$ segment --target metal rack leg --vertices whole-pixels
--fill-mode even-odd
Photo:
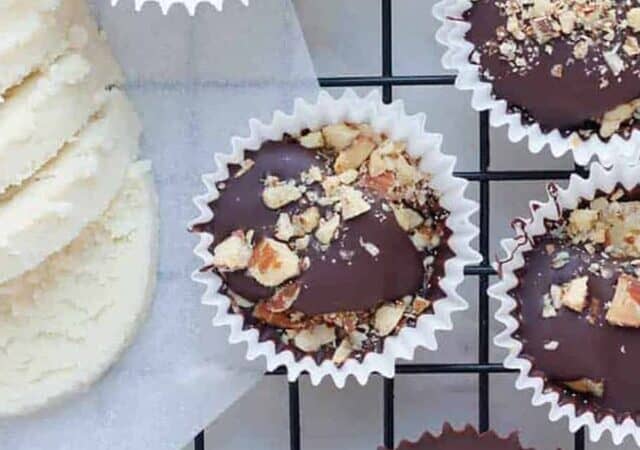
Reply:
[[[384,422],[384,445],[390,449],[394,448],[394,427],[395,429],[394,420],[394,402],[395,398],[394,387],[394,379],[389,379],[385,378],[383,388],[383,400]]]
[[[204,431],[203,429],[196,437],[194,441],[194,450],[205,450],[205,440]]]
[[[289,417],[290,439],[290,450],[301,450],[301,437],[300,414],[300,406],[299,381],[289,382]]]

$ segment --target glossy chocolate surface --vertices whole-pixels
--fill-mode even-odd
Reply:
[[[518,286],[511,291],[519,306],[514,316],[521,324],[514,337],[523,342],[522,355],[533,362],[532,375],[544,377],[549,387],[561,392],[561,403],[574,402],[578,411],[593,410],[598,418],[612,413],[619,421],[630,415],[637,420],[640,409],[640,392],[636,375],[640,369],[640,330],[633,328],[614,326],[605,321],[606,309],[605,304],[612,299],[620,272],[615,270],[629,259],[605,258],[599,252],[591,256],[583,247],[560,242],[549,234],[534,238],[534,248],[525,253],[525,266],[516,272],[520,281]],[[548,293],[552,284],[560,285],[578,276],[589,276],[587,307],[581,314],[566,308],[559,308],[557,317],[542,318],[543,296]],[[559,382],[576,380],[584,377],[604,381],[604,394],[601,398],[568,390]],[[570,262],[557,270],[551,267],[552,256],[547,250],[547,245],[553,245],[557,251],[566,250],[570,255]],[[611,277],[605,278],[588,270],[591,263],[599,264]],[[545,350],[544,345],[553,340],[559,344],[556,350]],[[625,197],[630,200],[640,200],[640,193],[637,189]]]
[[[609,73],[610,84],[606,88],[600,89],[599,74],[594,72],[587,74],[591,59],[575,60],[572,64],[564,66],[564,76],[560,78],[551,77],[551,68],[557,64],[564,64],[572,55],[572,46],[558,38],[554,40],[554,50],[552,54],[541,51],[538,64],[530,69],[525,75],[514,73],[507,62],[498,53],[490,54],[481,52],[480,67],[491,74],[494,97],[507,100],[509,107],[523,112],[523,122],[538,122],[545,133],[557,128],[566,135],[576,130],[597,130],[599,125],[592,120],[600,117],[609,110],[640,97],[640,81],[635,70],[626,70],[617,77]],[[465,14],[464,19],[472,24],[465,37],[478,48],[495,37],[497,26],[506,26],[506,17],[501,14],[495,0],[477,0]]]
[[[442,261],[451,254],[444,251],[438,259],[432,277],[427,277],[423,265],[424,252],[419,252],[413,245],[405,232],[399,227],[391,214],[382,210],[381,201],[376,201],[369,212],[348,222],[341,245],[332,245],[325,252],[310,246],[307,253],[311,261],[311,267],[299,277],[303,287],[292,309],[311,315],[345,311],[362,311],[375,307],[381,300],[398,298],[417,293],[427,293],[444,270]],[[214,234],[216,242],[220,242],[236,229],[255,229],[257,239],[265,235],[273,236],[273,227],[280,211],[269,210],[262,202],[263,179],[268,175],[274,175],[284,179],[294,178],[314,164],[322,164],[322,156],[316,151],[307,149],[296,143],[269,142],[264,144],[261,150],[253,154],[248,152],[247,156],[255,160],[255,166],[240,178],[230,178],[218,199],[210,205],[214,213],[214,220],[201,228]],[[268,298],[274,291],[260,285],[243,271],[224,274],[229,289],[253,302]],[[368,242],[374,242],[381,252],[375,259],[360,246],[360,238]],[[340,250],[353,251],[354,255],[349,265],[339,255]],[[299,206],[292,204],[283,210],[292,213],[300,211]],[[442,214],[439,206],[433,204],[428,207]],[[386,221],[378,220],[380,214],[390,216]]]

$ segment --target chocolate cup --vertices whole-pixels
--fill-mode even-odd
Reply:
[[[406,440],[402,441],[395,450],[525,450],[520,443],[518,435],[515,431],[508,436],[503,438],[492,430],[486,432],[480,433],[471,425],[467,425],[464,429],[456,430],[452,427],[450,423],[446,422],[443,426],[441,434],[435,435],[429,432],[425,432],[417,441],[413,442]],[[378,450],[390,450],[383,447],[379,447]]]

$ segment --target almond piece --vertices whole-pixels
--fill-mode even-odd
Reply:
[[[569,219],[569,232],[574,235],[577,234],[587,233],[594,228],[599,216],[598,210],[586,209],[576,209],[571,212]]]
[[[325,143],[322,131],[315,131],[317,132],[312,132],[302,136],[299,140],[300,145],[306,148],[313,149],[325,147]]]
[[[425,311],[431,306],[432,302],[428,300],[421,297],[417,297],[413,300],[412,304],[411,311],[416,316],[421,314]]]
[[[367,159],[376,147],[375,143],[370,138],[363,136],[358,136],[352,143],[350,146],[340,152],[334,164],[334,171],[339,174],[351,169],[358,169]]]
[[[358,177],[358,173],[355,169],[350,169],[338,175],[338,177],[339,181],[343,184],[351,184],[356,181]]]
[[[248,267],[249,274],[262,285],[268,287],[274,287],[283,283],[283,282],[300,274],[300,259],[287,245],[270,238],[265,238],[258,243],[254,249]]]
[[[284,329],[300,329],[306,326],[305,321],[294,320],[289,314],[283,313],[277,313],[272,311],[267,307],[266,302],[259,302],[253,310],[253,316],[262,321],[271,325]]]
[[[274,185],[266,186],[262,194],[263,203],[270,209],[278,209],[290,203],[299,199],[304,193],[296,186],[294,180],[282,183],[278,183]]]
[[[236,230],[227,238],[220,243],[214,248],[213,265],[217,268],[223,271],[235,271],[245,269],[248,267],[252,252],[251,238],[252,232],[245,235],[244,231],[240,230]]]
[[[250,159],[244,159],[240,165],[240,169],[234,174],[234,178],[239,178],[245,174],[255,165],[255,161]]]
[[[595,381],[588,378],[582,378],[574,381],[564,382],[562,383],[572,390],[581,393],[590,394],[596,397],[601,398],[604,393],[604,381]]]
[[[577,312],[582,312],[586,305],[586,302],[588,290],[588,276],[583,276],[574,279],[566,283],[561,286],[560,301],[564,306]]]
[[[321,183],[325,193],[329,197],[333,197],[337,195],[339,191],[341,184],[340,180],[338,176],[328,176]]]
[[[431,249],[437,247],[440,243],[440,235],[433,229],[425,225],[421,226],[414,231],[410,238],[412,242],[417,249],[421,251],[427,248]]]
[[[615,293],[606,315],[606,319],[610,324],[623,327],[632,327],[636,328],[640,327],[640,280],[629,275],[623,274],[618,279]]]
[[[336,336],[334,328],[330,327],[325,324],[321,324],[313,327],[302,330],[295,335],[294,342],[295,346],[301,350],[307,352],[313,352],[318,351],[321,347],[334,341]]]
[[[310,185],[316,182],[322,181],[323,175],[321,170],[318,166],[314,166],[308,167],[310,168],[306,171],[301,172],[301,179],[306,185]]]
[[[360,133],[358,130],[346,124],[342,123],[340,124],[330,125],[323,128],[322,132],[325,144],[334,151],[341,151],[348,147]]]
[[[296,229],[299,229],[300,233],[297,235],[302,235],[313,232],[314,229],[318,226],[320,218],[320,210],[315,206],[307,209],[302,213],[294,216],[293,220],[293,224]]]
[[[291,221],[289,214],[285,213],[280,213],[277,220],[276,224],[275,233],[275,237],[279,240],[287,242],[293,237],[295,233],[295,229]]]
[[[394,206],[393,209],[394,215],[399,226],[405,231],[410,231],[422,224],[424,220],[422,216],[416,211],[410,208],[402,206]]]
[[[340,191],[340,200],[342,216],[344,220],[349,220],[367,212],[371,209],[371,205],[364,199],[362,192],[349,186],[343,186]]]
[[[634,114],[636,110],[640,105],[640,100],[637,99],[631,102],[617,106],[617,107],[605,113],[602,118],[600,130],[599,131],[601,136],[606,138],[612,136],[619,128],[621,124],[631,118]]]
[[[404,305],[402,304],[390,303],[392,304],[384,304],[376,310],[374,320],[374,327],[379,335],[383,337],[389,335],[396,327],[402,318],[404,311]]]
[[[334,364],[339,365],[343,364],[347,360],[351,354],[353,350],[353,348],[348,338],[344,338],[336,349],[333,356],[332,360]]]
[[[297,299],[301,290],[301,286],[299,282],[293,282],[277,290],[272,297],[268,299],[265,303],[266,308],[270,311],[276,313],[287,311]]]
[[[368,166],[368,172],[372,177],[376,177],[393,168],[393,164],[384,155],[381,148],[377,148],[370,156]]]
[[[340,215],[335,214],[329,220],[323,219],[325,218],[320,219],[320,223],[315,233],[315,237],[323,244],[328,245],[333,240],[337,230],[340,224]]]
[[[627,13],[626,17],[628,25],[634,32],[640,31],[640,7],[635,7],[630,9]]]
[[[419,181],[422,177],[422,176],[418,169],[413,165],[408,162],[404,156],[400,155],[394,159],[394,171],[396,175],[396,178],[401,185],[405,186],[409,186]]]

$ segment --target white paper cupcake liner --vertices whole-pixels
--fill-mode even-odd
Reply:
[[[237,164],[244,160],[244,150],[255,151],[267,140],[280,140],[285,133],[293,135],[305,129],[317,129],[327,124],[343,122],[369,122],[375,131],[386,133],[390,139],[406,141],[409,155],[421,158],[420,169],[432,175],[431,186],[440,192],[440,204],[451,213],[446,223],[452,233],[448,243],[455,255],[445,262],[445,274],[439,284],[446,296],[434,303],[434,313],[421,315],[415,328],[405,327],[397,335],[385,338],[383,353],[369,352],[361,362],[351,358],[339,367],[327,360],[319,364],[308,355],[297,362],[291,350],[276,351],[273,341],[259,342],[257,329],[243,330],[243,317],[229,312],[230,299],[219,292],[222,282],[221,278],[211,271],[194,271],[192,279],[207,286],[201,302],[217,309],[213,321],[213,326],[226,326],[230,328],[229,343],[245,342],[248,346],[246,357],[250,360],[265,356],[267,369],[271,371],[285,365],[290,380],[295,380],[304,372],[309,372],[312,384],[318,385],[324,377],[330,376],[338,387],[344,387],[348,375],[353,375],[361,384],[365,384],[372,373],[379,373],[386,377],[394,377],[396,359],[412,359],[416,348],[437,349],[436,330],[452,330],[452,312],[468,309],[468,303],[456,292],[464,277],[464,266],[482,261],[480,256],[469,244],[479,231],[470,221],[470,217],[478,208],[477,203],[465,198],[464,193],[468,183],[452,174],[457,158],[440,153],[441,135],[424,132],[425,114],[409,115],[405,111],[403,102],[399,101],[384,106],[378,92],[374,91],[362,98],[349,89],[336,100],[323,90],[315,103],[308,103],[302,99],[295,99],[293,114],[289,115],[279,111],[275,112],[271,123],[266,124],[254,119],[249,121],[250,136],[231,138],[232,154],[215,154],[218,171],[202,176],[208,192],[193,199],[201,215],[192,222],[192,226],[210,221],[214,215],[208,205],[220,196],[215,184],[229,177],[228,164]],[[206,267],[212,264],[212,256],[209,249],[213,241],[213,235],[200,232],[200,241],[194,251]]]
[[[215,7],[217,11],[222,11],[225,0],[133,0],[135,5],[135,10],[139,12],[145,3],[157,3],[161,8],[165,16],[173,5],[182,5],[186,8],[190,15],[195,15],[198,5],[202,3],[205,4],[209,4]],[[244,6],[249,6],[249,0],[235,0],[241,2]],[[113,6],[117,5],[120,0],[111,0],[112,7]],[[122,0],[125,1],[133,1],[131,0]]]
[[[611,169],[606,169],[598,163],[592,163],[588,179],[572,174],[568,187],[551,194],[545,203],[531,202],[531,217],[517,220],[525,226],[516,229],[516,239],[506,239],[500,242],[506,256],[500,263],[501,280],[489,288],[489,296],[501,303],[494,317],[505,326],[504,330],[494,338],[494,344],[509,351],[504,361],[504,367],[520,371],[515,385],[518,390],[533,389],[532,404],[536,406],[550,404],[549,418],[554,422],[567,417],[570,431],[575,432],[584,426],[588,428],[591,441],[598,441],[605,431],[609,431],[615,444],[619,444],[630,434],[640,446],[640,427],[630,418],[625,419],[621,424],[616,423],[614,417],[609,415],[597,422],[593,412],[589,411],[578,414],[573,403],[559,405],[560,393],[546,389],[542,377],[531,376],[532,362],[520,357],[522,343],[513,336],[519,326],[519,322],[511,315],[518,304],[509,292],[519,284],[515,271],[524,265],[524,253],[532,248],[529,238],[546,232],[544,219],[559,219],[558,206],[562,209],[575,209],[582,199],[592,200],[599,189],[607,194],[613,191],[618,183],[629,189],[637,186],[640,181],[640,165],[631,165],[623,161],[615,161]]]
[[[536,155],[545,148],[549,148],[553,157],[560,158],[570,151],[577,164],[586,165],[596,156],[605,167],[611,165],[617,157],[621,156],[634,161],[640,159],[640,130],[633,130],[628,140],[617,134],[611,137],[607,143],[595,134],[585,141],[575,132],[564,138],[558,129],[545,134],[537,123],[528,125],[523,123],[521,113],[508,111],[506,100],[493,98],[491,83],[482,80],[477,65],[471,63],[469,58],[474,49],[474,45],[465,39],[466,32],[470,29],[470,24],[459,19],[472,5],[471,0],[442,0],[434,5],[433,15],[443,23],[436,35],[436,39],[447,48],[442,60],[443,67],[457,71],[455,85],[458,89],[472,91],[472,107],[477,111],[490,111],[490,124],[495,127],[506,126],[509,140],[515,143],[527,138],[529,150]]]

